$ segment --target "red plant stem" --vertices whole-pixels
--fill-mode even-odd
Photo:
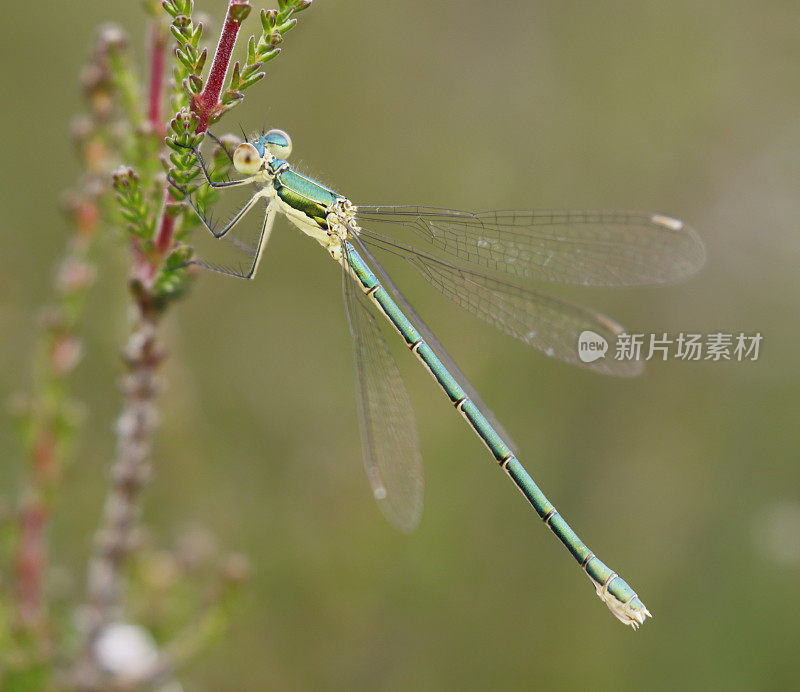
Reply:
[[[237,19],[236,8],[250,5],[249,0],[229,0],[228,8],[208,77],[204,89],[194,100],[192,107],[200,120],[195,132],[201,133],[207,130],[212,116],[220,104],[219,100],[232,55],[233,50],[241,25],[241,19]],[[155,249],[162,258],[172,247],[174,235],[175,218],[168,214],[168,204],[172,201],[169,186],[165,183],[162,207],[155,239]],[[153,91],[156,81],[151,78],[150,89],[150,102],[152,107],[154,96]],[[137,267],[137,274],[144,274],[143,267]],[[160,80],[156,86],[160,87]],[[137,263],[143,259],[139,257]],[[163,65],[161,71],[163,77]]]
[[[44,531],[49,514],[40,498],[29,500],[20,517],[21,526],[20,547],[16,559],[17,591],[17,625],[26,629],[33,628],[44,617],[42,579],[46,563],[46,554],[44,542]]]
[[[219,104],[219,100],[235,43],[241,24],[241,20],[235,18],[234,10],[239,6],[250,6],[249,0],[229,0],[229,6],[205,86],[201,94],[197,97],[193,106],[200,120],[196,133],[204,132],[208,127],[211,117]]]
[[[163,194],[162,211],[160,221],[155,240],[155,248],[158,253],[163,255],[169,251],[172,245],[174,233],[175,221],[175,217],[171,216],[167,213],[167,206],[172,200],[169,187],[166,182]]]
[[[153,131],[160,137],[166,136],[166,126],[161,117],[162,107],[163,84],[165,76],[166,35],[160,22],[154,20],[151,25],[149,50],[150,54],[150,75],[148,93],[148,121]],[[161,216],[156,234],[155,247],[159,255],[163,255],[170,249],[174,232],[174,218],[166,214],[167,205],[170,200],[169,187],[165,182]],[[155,271],[139,248],[135,248],[134,266],[137,277],[146,283],[153,278]]]
[[[43,577],[47,560],[47,553],[45,541],[45,531],[49,514],[44,494],[54,474],[55,454],[55,441],[52,430],[45,423],[38,435],[31,451],[32,469],[32,479],[20,515],[20,528],[19,547],[16,554],[17,614],[17,625],[27,630],[37,629],[44,624],[45,613],[43,583]]]
[[[162,138],[165,134],[166,129],[161,116],[163,87],[165,72],[166,38],[165,32],[160,22],[153,21],[150,30],[149,50],[150,56],[150,68],[148,97],[148,121],[153,131]]]

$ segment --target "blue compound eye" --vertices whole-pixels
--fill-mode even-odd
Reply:
[[[278,129],[271,129],[264,135],[265,149],[271,154],[280,159],[287,159],[291,153],[292,149],[292,144],[291,139],[286,132]]]
[[[249,143],[242,143],[236,147],[233,156],[233,162],[235,167],[238,172],[244,175],[254,175],[259,171],[263,163],[263,159],[258,153],[256,147]]]

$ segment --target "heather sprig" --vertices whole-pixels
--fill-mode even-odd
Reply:
[[[293,15],[311,5],[310,0],[279,0],[278,10],[261,11],[261,33],[250,38],[243,69],[236,62],[225,85],[238,33],[253,8],[248,0],[229,0],[218,43],[209,64],[209,48],[203,45],[203,24],[195,19],[193,0],[165,0],[160,4],[169,22],[169,33],[164,32],[152,0],[145,3],[153,17],[150,33],[150,71],[146,109],[133,109],[134,73],[121,59],[111,64],[112,81],[129,116],[128,123],[134,134],[134,148],[124,147],[126,157],[112,178],[118,217],[125,223],[132,256],[130,292],[135,317],[131,333],[123,352],[127,372],[123,380],[124,399],[116,430],[117,442],[106,501],[89,566],[82,647],[70,672],[69,683],[78,689],[96,689],[111,686],[120,679],[97,658],[97,645],[126,612],[130,618],[134,612],[125,608],[125,567],[134,561],[142,491],[151,474],[150,450],[157,423],[158,370],[167,354],[159,339],[161,318],[176,299],[188,293],[193,275],[187,232],[197,223],[181,202],[181,193],[164,179],[156,178],[152,168],[159,159],[167,177],[182,189],[196,193],[197,203],[204,206],[214,201],[214,191],[197,184],[198,169],[194,151],[202,143],[206,129],[242,100],[244,91],[264,77],[263,65],[279,53],[278,45],[297,22]],[[225,620],[231,585],[239,579],[222,578],[203,608],[196,608],[200,618],[187,623],[182,631],[148,622],[151,631],[159,631],[162,642],[157,661],[149,670],[137,672],[137,684],[160,683],[219,630]],[[237,140],[224,136],[211,155],[215,176],[224,176],[229,166],[229,149]],[[173,115],[164,123],[161,113],[163,73],[169,69],[174,79],[172,94]],[[164,135],[161,152],[148,149],[154,135]],[[176,43],[168,53],[164,36],[172,35]],[[162,58],[172,53],[171,66]]]
[[[166,143],[170,150],[168,158],[162,161],[166,173],[175,184],[164,191],[161,221],[156,232],[155,247],[170,256],[167,250],[170,245],[184,241],[191,229],[197,227],[197,219],[181,202],[183,198],[181,190],[197,194],[196,203],[202,208],[212,204],[216,197],[215,191],[196,183],[199,172],[192,147],[199,146],[209,125],[217,122],[244,98],[244,91],[265,77],[264,65],[279,54],[284,35],[297,25],[295,15],[311,6],[311,0],[279,0],[278,9],[260,10],[261,33],[249,37],[246,57],[243,67],[238,60],[233,65],[227,87],[223,88],[235,40],[242,24],[251,12],[250,0],[230,0],[217,48],[206,78],[202,73],[207,62],[208,48],[201,48],[203,26],[192,19],[193,0],[164,0],[162,6],[171,20],[170,29],[176,40],[174,73],[176,84],[180,84],[180,97],[175,99],[181,106],[170,121]],[[163,264],[153,272],[153,285],[169,289],[172,296],[186,294],[182,282],[191,280],[192,274],[179,267],[172,268],[173,262]],[[216,147],[212,176],[223,177],[230,164]],[[163,303],[166,296],[159,295],[159,302]]]
[[[252,7],[250,0],[229,0],[216,49],[204,45],[204,26],[195,16],[193,0],[143,0],[149,21],[146,67],[134,63],[125,33],[113,26],[104,27],[81,79],[89,113],[74,122],[72,132],[84,172],[66,199],[71,238],[55,279],[53,306],[45,311],[36,352],[36,378],[30,395],[13,399],[28,466],[19,508],[3,525],[12,529],[15,584],[0,583],[0,685],[20,689],[50,689],[58,686],[79,690],[124,689],[162,684],[228,622],[230,600],[247,573],[246,562],[237,555],[220,556],[195,572],[185,566],[177,570],[170,594],[192,617],[167,622],[145,607],[157,597],[166,597],[157,569],[169,563],[174,552],[148,548],[140,543],[142,493],[151,476],[151,448],[158,421],[159,370],[169,351],[161,344],[161,319],[176,299],[188,293],[194,272],[188,233],[197,222],[181,202],[181,193],[167,183],[165,172],[203,207],[214,203],[215,191],[199,183],[194,148],[199,146],[210,123],[216,122],[244,98],[244,92],[264,77],[264,65],[278,55],[284,35],[296,25],[296,14],[311,5],[310,0],[278,0],[278,9],[260,11],[261,31],[250,37],[243,62],[231,65],[237,36]],[[122,407],[115,427],[116,441],[104,503],[88,568],[86,599],[80,609],[56,613],[46,588],[49,565],[48,530],[61,471],[76,430],[80,409],[71,398],[69,377],[80,360],[82,345],[79,333],[84,302],[96,272],[95,241],[107,233],[123,239],[130,253],[131,332],[122,353],[125,372],[122,382]],[[120,635],[120,629],[153,647],[156,659],[137,671],[113,669],[99,654],[98,643],[111,634]],[[225,177],[238,138],[224,134],[209,154],[216,180]],[[164,101],[169,92],[173,111],[167,115]]]
[[[204,28],[202,23],[194,24],[192,19],[193,7],[193,0],[163,0],[162,7],[171,18],[170,31],[177,43],[174,50],[176,61],[173,72],[176,88],[173,97],[173,106],[176,111],[183,107],[188,107],[194,95],[202,92],[203,82],[201,76],[208,54],[208,49],[199,47]]]
[[[224,93],[221,100],[225,110],[229,110],[239,104],[244,97],[244,91],[262,79],[266,74],[262,69],[264,64],[278,56],[281,51],[279,45],[283,40],[283,36],[297,25],[297,18],[292,15],[308,8],[311,4],[311,0],[298,0],[292,1],[280,0],[278,10],[261,10],[260,16],[262,32],[258,39],[252,35],[248,41],[247,56],[244,66],[240,66],[239,62],[234,63],[231,79],[228,87]]]
[[[68,233],[66,247],[54,273],[50,304],[40,311],[39,328],[33,354],[33,381],[29,392],[14,394],[9,404],[18,429],[24,459],[22,488],[17,506],[3,524],[3,547],[11,547],[11,554],[1,558],[13,562],[14,581],[0,584],[0,687],[31,689],[44,687],[50,679],[58,651],[59,633],[54,624],[64,614],[55,612],[47,582],[52,567],[48,537],[52,516],[61,488],[62,471],[72,457],[77,430],[83,418],[83,408],[72,394],[71,376],[80,363],[84,349],[80,333],[86,300],[97,273],[96,247],[99,239],[108,228],[113,206],[107,178],[115,162],[118,140],[115,125],[120,100],[110,68],[113,53],[120,56],[128,50],[125,36],[117,27],[107,26],[100,31],[89,60],[80,77],[87,110],[70,125],[72,138],[83,173],[64,197],[62,205]]]
[[[127,222],[127,231],[141,241],[139,247],[145,251],[151,251],[154,224],[150,202],[140,184],[139,178],[135,171],[129,166],[121,166],[114,173],[112,177],[112,186],[116,193],[120,216]]]

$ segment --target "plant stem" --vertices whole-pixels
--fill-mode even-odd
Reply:
[[[193,108],[199,117],[199,123],[196,132],[203,132],[207,130],[211,118],[219,105],[219,100],[235,43],[243,18],[247,14],[242,11],[250,6],[249,0],[229,0],[228,8],[210,70],[204,89],[194,101]]]
[[[46,656],[50,648],[51,635],[44,581],[48,562],[47,531],[53,498],[68,445],[69,428],[73,405],[69,398],[68,378],[79,361],[80,343],[76,331],[84,296],[93,279],[94,267],[87,260],[99,221],[97,201],[84,190],[70,209],[73,232],[55,282],[56,302],[47,312],[42,328],[37,367],[37,383],[26,416],[31,431],[27,447],[29,469],[19,514],[17,544],[14,558],[16,595],[15,625],[20,632],[31,637],[38,654]]]
[[[44,495],[44,487],[54,474],[55,456],[55,440],[51,430],[43,427],[39,432],[31,453],[31,478],[24,498],[19,520],[20,528],[19,543],[15,561],[16,569],[17,603],[16,624],[21,629],[44,636],[46,614],[43,593],[43,575],[46,567],[47,557],[45,538],[45,530],[49,514]]]
[[[163,83],[166,71],[165,63],[166,49],[166,33],[160,21],[153,21],[151,25],[149,43],[150,67],[148,97],[148,121],[152,129],[159,137],[163,137],[166,131],[162,114]]]
[[[155,241],[155,250],[162,255],[166,254],[172,246],[174,235],[176,218],[168,214],[168,205],[174,201],[172,197],[169,185],[165,181],[162,199],[162,208],[160,214],[160,219]]]
[[[111,471],[111,478],[100,526],[96,534],[89,566],[85,618],[86,633],[81,654],[72,672],[72,683],[79,689],[101,689],[108,682],[96,659],[94,646],[106,626],[121,616],[124,567],[136,546],[142,491],[151,473],[150,456],[153,436],[157,426],[157,371],[165,356],[157,337],[157,326],[164,308],[153,297],[153,281],[173,245],[176,220],[167,209],[172,198],[166,182],[154,241],[154,252],[145,252],[138,238],[132,244],[133,266],[130,284],[135,315],[133,328],[123,353],[128,371],[122,382],[124,397],[122,410],[116,425],[117,445]],[[194,106],[200,118],[199,132],[205,131],[219,101],[222,86],[241,23],[243,6],[250,6],[245,0],[229,0],[228,10],[205,90],[197,97]],[[148,97],[150,122],[160,110],[164,65],[156,56],[162,53],[155,35],[157,28],[151,28],[152,65]],[[157,76],[152,72],[160,64],[161,74]]]
[[[201,133],[206,131],[212,117],[220,104],[219,99],[230,62],[233,50],[243,18],[247,14],[242,10],[250,7],[250,0],[229,0],[228,8],[210,70],[204,89],[192,102],[192,108],[198,116],[199,121],[196,132]],[[169,214],[168,206],[173,202],[170,186],[165,181],[164,185],[163,198],[155,239],[155,249],[161,258],[172,248],[176,219]],[[150,278],[156,273],[151,271]],[[151,90],[154,86],[151,79]],[[139,267],[139,274],[143,268]],[[151,105],[153,97],[151,92]]]
[[[19,545],[15,561],[16,573],[17,599],[16,626],[38,637],[41,642],[46,636],[46,611],[44,603],[42,582],[47,560],[45,537],[45,530],[49,513],[44,501],[36,490],[37,479],[27,491],[19,521],[20,526]],[[41,446],[47,446],[47,451],[37,452],[34,456],[34,475],[39,475],[39,468],[52,466],[53,460],[52,439],[45,442]]]
[[[125,563],[137,544],[141,493],[150,476],[151,468],[149,460],[153,435],[157,425],[157,410],[154,402],[157,392],[157,370],[165,355],[157,341],[156,332],[158,313],[148,302],[144,294],[140,294],[134,326],[123,353],[128,372],[123,380],[124,404],[116,425],[117,445],[100,528],[95,535],[94,546],[89,566],[85,617],[86,635],[83,652],[74,673],[76,686],[80,689],[96,689],[102,685],[102,675],[95,659],[94,646],[104,628],[120,616],[123,587],[122,571]]]

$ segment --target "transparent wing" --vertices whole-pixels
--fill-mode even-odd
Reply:
[[[644,368],[640,361],[614,359],[616,338],[624,330],[619,324],[598,312],[536,291],[455,265],[363,228],[360,240],[369,246],[393,253],[408,262],[433,286],[457,305],[509,335],[553,358],[603,374],[619,376],[635,376]],[[586,364],[579,358],[578,341],[583,331],[591,331],[602,337],[610,345],[605,357]]]
[[[418,525],[421,516],[423,500],[423,467],[414,417],[410,401],[393,358],[365,295],[343,268],[343,289],[348,320],[353,342],[357,382],[358,406],[365,468],[374,496],[384,514],[393,525],[404,531],[411,531]]]
[[[353,235],[353,239],[359,246],[375,273],[403,312],[447,369],[455,378],[475,405],[512,450],[516,453],[516,443],[478,393],[453,359],[407,299],[402,293],[383,267],[364,244],[354,230],[350,228]]]
[[[699,269],[705,262],[705,247],[695,231],[678,220],[665,215],[626,211],[494,211],[477,213],[415,206],[359,206],[357,212],[359,222],[368,225],[375,222],[390,223],[410,230],[443,253],[457,259],[460,263],[510,277],[563,282],[581,285],[604,286],[658,285],[678,281]]]

